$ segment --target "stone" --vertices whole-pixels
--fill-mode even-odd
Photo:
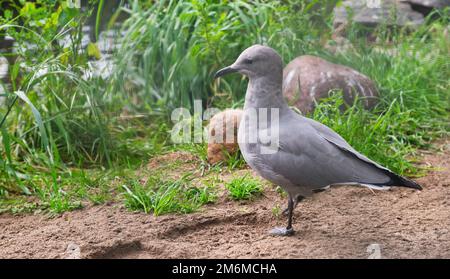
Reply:
[[[74,243],[69,243],[64,254],[65,254],[64,258],[67,259],[80,259],[81,257],[81,251],[80,246]]]
[[[5,101],[5,97],[2,95],[6,94],[8,87],[7,83],[8,75],[8,71],[9,65],[7,59],[2,56],[0,56],[0,105],[3,105]]]
[[[0,80],[8,75],[8,73],[9,64],[6,58],[2,56],[0,56]]]
[[[344,99],[347,104],[353,104],[356,94],[363,104],[366,109],[371,109],[377,104],[379,93],[373,81],[366,76],[349,67],[332,63],[315,56],[306,55],[298,57],[292,61],[284,68],[283,75],[283,94],[290,104],[295,106],[304,114],[314,111],[315,101],[329,97],[330,90],[342,90]]]
[[[360,24],[371,27],[386,23],[389,26],[408,26],[415,27],[424,23],[424,18],[422,14],[416,11],[414,11],[408,3],[404,3],[397,0],[370,0],[362,1],[360,0],[356,1],[346,0],[340,5],[335,7],[334,12],[335,17],[333,25],[336,28],[342,24],[347,25],[350,12],[353,16],[353,21]]]
[[[228,109],[217,114],[212,117],[208,126],[208,142],[207,155],[209,163],[214,164],[227,160],[227,155],[234,155],[239,149],[237,139],[237,134],[243,111],[239,109]]]
[[[408,3],[412,8],[414,10],[420,13],[425,17],[429,15],[429,14],[433,12],[433,10],[438,9],[440,10],[450,6],[450,0],[401,0],[401,2]],[[439,18],[436,15],[432,17],[435,18]]]
[[[403,0],[400,2],[405,2],[410,4],[415,5],[432,8],[442,9],[446,7],[450,6],[450,0]]]

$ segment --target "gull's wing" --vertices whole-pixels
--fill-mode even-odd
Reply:
[[[302,117],[304,121],[310,125],[324,138],[329,142],[333,144],[337,147],[343,152],[349,154],[366,163],[372,166],[385,173],[391,180],[385,185],[403,186],[417,189],[421,190],[422,188],[420,185],[410,180],[398,175],[387,168],[371,160],[354,149],[338,134],[328,127],[312,119]]]
[[[286,179],[293,185],[313,190],[333,184],[342,183],[355,183],[384,186],[385,185],[395,185],[393,178],[399,177],[387,169],[379,165],[356,151],[340,136],[329,128],[315,121],[296,114],[292,114],[288,117],[281,119],[280,128],[280,148],[278,152],[268,157],[266,162],[268,171],[276,173]]]

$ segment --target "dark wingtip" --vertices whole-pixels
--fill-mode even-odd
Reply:
[[[409,182],[409,183],[402,186],[404,186],[410,188],[416,189],[419,190],[423,190],[423,187],[420,185],[414,182],[410,181]]]
[[[423,187],[417,183],[411,180],[398,175],[393,176],[395,177],[391,177],[393,186],[398,186],[410,188],[418,190],[423,190]]]
[[[423,190],[423,187],[420,185],[414,182],[412,182],[411,187],[412,188],[419,190]]]

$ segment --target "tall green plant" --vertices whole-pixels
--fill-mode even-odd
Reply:
[[[210,103],[212,97],[219,97],[223,91],[228,94],[228,101],[234,102],[241,99],[245,90],[245,83],[236,77],[229,82],[222,80],[220,89],[213,85],[212,73],[220,67],[233,61],[243,49],[257,43],[271,45],[287,58],[292,58],[306,43],[298,35],[297,24],[307,26],[308,16],[299,11],[300,16],[293,17],[288,5],[281,2],[251,1],[173,1],[165,0],[149,6],[134,1],[129,9],[124,9],[131,16],[123,25],[124,36],[121,41],[121,48],[118,53],[117,70],[114,80],[115,84],[112,93],[128,97],[132,94],[136,101],[133,105],[138,109],[159,108],[163,107],[168,109],[180,106],[191,108],[194,99],[201,99]]]
[[[26,2],[20,10],[18,18],[4,18],[0,20],[7,23],[0,25],[0,31],[13,37],[16,42],[16,52],[11,54],[17,57],[15,64],[10,65],[11,81],[10,91],[6,93],[6,107],[0,109],[0,127],[2,131],[0,150],[0,179],[10,183],[13,178],[25,194],[30,192],[24,184],[29,177],[29,173],[46,170],[53,178],[53,183],[56,183],[57,172],[56,168],[63,167],[65,162],[76,162],[94,151],[82,154],[85,150],[76,146],[80,139],[80,127],[98,127],[102,132],[106,126],[98,116],[99,101],[98,94],[93,94],[91,86],[82,78],[86,59],[81,53],[80,45],[81,35],[80,23],[84,17],[75,9],[63,5],[55,7],[54,2],[43,1],[38,8],[34,3]],[[100,140],[91,139],[88,144],[105,145],[109,137],[103,133],[94,136]],[[70,126],[78,113],[91,125],[84,125],[80,122]],[[68,37],[71,43],[66,49],[59,42]],[[107,161],[110,148],[104,148],[103,155]]]

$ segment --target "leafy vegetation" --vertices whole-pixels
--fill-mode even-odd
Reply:
[[[233,179],[225,185],[229,192],[229,196],[234,200],[248,200],[262,193],[263,192],[263,188],[259,180],[249,177],[246,174],[245,176],[238,178]]]
[[[216,197],[211,187],[202,187],[200,188],[192,186],[188,177],[183,177],[177,180],[164,180],[156,176],[151,176],[145,185],[141,185],[139,182],[131,181],[129,186],[123,184],[125,204],[130,210],[141,210],[147,213],[152,212],[156,216],[166,213],[176,212],[181,213],[189,213],[194,211],[203,205],[215,201]]]
[[[223,165],[209,166],[206,157],[206,145],[202,143],[172,145],[169,134],[173,124],[170,120],[171,110],[181,105],[193,111],[193,101],[201,98],[204,107],[242,107],[246,81],[237,75],[215,81],[211,78],[217,69],[232,62],[244,48],[256,43],[269,45],[280,53],[285,63],[299,55],[308,54],[320,56],[334,62],[350,66],[372,78],[380,89],[381,97],[379,105],[372,111],[363,110],[357,101],[342,112],[342,98],[337,94],[318,104],[312,117],[336,130],[359,151],[399,173],[415,176],[425,173],[415,164],[417,148],[428,148],[432,139],[448,134],[450,113],[448,39],[448,10],[431,16],[423,26],[416,30],[399,29],[391,31],[384,25],[373,31],[374,43],[360,36],[357,25],[350,25],[346,33],[353,48],[333,54],[325,45],[333,37],[330,8],[334,1],[218,1],[200,0],[178,1],[123,1],[120,9],[128,18],[122,22],[112,59],[115,65],[109,76],[94,75],[90,67],[91,62],[102,57],[95,42],[83,46],[84,29],[91,18],[95,18],[94,30],[98,34],[103,5],[108,1],[91,1],[84,11],[68,6],[66,1],[41,0],[35,2],[21,1],[22,5],[12,6],[0,14],[0,41],[5,34],[14,38],[16,43],[14,51],[4,54],[12,62],[6,81],[0,81],[0,88],[4,89],[0,99],[0,211],[19,212],[46,210],[57,213],[78,208],[87,202],[96,204],[114,200],[123,200],[129,209],[162,214],[168,212],[191,212],[214,199],[209,187],[194,187],[189,180],[155,177],[145,184],[140,183],[135,171],[151,158],[165,152],[187,151],[199,158],[198,169],[202,175],[211,171],[220,172],[224,166],[229,171],[241,168],[244,162],[240,155],[232,156]],[[227,187],[239,200],[259,192],[258,183],[249,178],[235,178]],[[118,16],[113,15],[109,27]]]

